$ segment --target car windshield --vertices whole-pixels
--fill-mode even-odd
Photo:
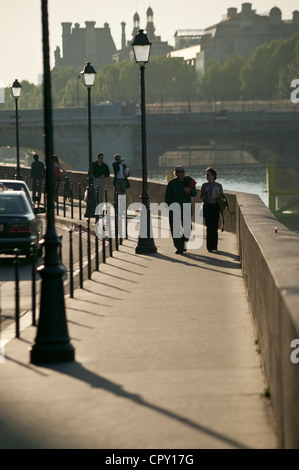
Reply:
[[[24,213],[25,209],[23,200],[22,199],[19,195],[8,195],[4,193],[3,192],[0,196],[0,214],[12,214],[10,213],[17,214]]]
[[[11,190],[15,190],[19,191],[21,190],[25,192],[26,191],[24,185],[24,184],[16,182],[7,181],[3,183],[3,185],[6,189]]]

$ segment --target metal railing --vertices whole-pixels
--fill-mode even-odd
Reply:
[[[118,226],[119,222],[118,213],[118,195],[113,202],[114,213],[111,218],[109,211],[104,211],[101,217],[105,217],[105,224],[110,228],[106,231],[109,235],[99,239],[96,228],[91,228],[90,218],[86,222],[86,224],[80,223],[81,219],[76,222],[75,219],[69,226],[69,236],[64,245],[62,243],[62,235],[58,236],[61,242],[59,254],[62,262],[63,258],[63,253],[67,243],[68,258],[67,263],[68,279],[65,279],[65,288],[72,299],[74,296],[74,291],[77,287],[83,289],[85,280],[91,279],[92,273],[99,270],[101,263],[106,263],[108,256],[112,257],[114,251],[118,251],[124,240],[118,236],[119,231]],[[38,269],[38,259],[36,246],[32,245],[29,259],[31,266],[31,302],[32,326],[37,326],[37,301],[40,294],[40,277]],[[13,260],[14,266],[15,302],[14,314],[15,326],[15,337],[20,339],[20,319],[24,313],[24,309],[22,310],[21,288],[20,257],[20,252],[16,248]],[[68,197],[64,190],[64,197],[57,200],[58,214],[61,204],[65,208]],[[5,320],[2,316],[1,299],[0,295],[0,331],[2,331],[2,324]],[[77,252],[75,252],[74,243],[74,234],[77,234],[78,238]],[[70,194],[69,206],[74,203],[71,192]],[[105,201],[107,204],[107,190],[105,190]],[[70,213],[63,210],[63,216]],[[73,218],[73,211],[71,210],[71,218]],[[127,238],[127,232],[123,235]]]

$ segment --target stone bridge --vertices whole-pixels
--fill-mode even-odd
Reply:
[[[299,113],[293,112],[270,111],[243,111],[220,114],[213,112],[158,113],[148,112],[146,119],[148,168],[154,168],[161,164],[161,156],[166,153],[188,151],[195,155],[190,166],[201,166],[205,164],[202,158],[205,152],[217,149],[220,157],[216,164],[221,166],[221,151],[227,151],[223,155],[223,164],[238,163],[229,161],[226,156],[228,152],[238,149],[248,153],[259,163],[275,162],[277,166],[298,167],[299,139],[298,129],[299,121]],[[131,167],[141,168],[141,137],[140,110],[134,106],[115,103],[92,107],[92,138],[93,160],[101,150],[110,161],[115,153],[122,153]],[[53,109],[54,151],[75,170],[86,171],[88,164],[88,121],[86,108]],[[20,146],[37,150],[42,156],[44,147],[43,110],[19,110],[20,130]],[[15,146],[15,118],[14,111],[0,111],[0,147]],[[167,166],[167,161],[163,163]]]

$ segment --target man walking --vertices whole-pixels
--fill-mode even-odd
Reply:
[[[165,194],[165,201],[169,208],[169,223],[174,245],[176,249],[176,254],[183,254],[186,250],[187,252],[186,243],[190,237],[192,228],[190,219],[190,224],[186,227],[184,223],[184,212],[187,218],[189,213],[191,219],[191,198],[197,195],[196,186],[196,181],[189,176],[185,176],[185,169],[181,166],[175,167],[175,176],[177,177],[168,182]],[[172,208],[170,207],[173,203],[177,203]]]
[[[33,202],[37,202],[38,206],[39,206],[41,198],[41,192],[43,180],[45,172],[45,168],[43,162],[39,161],[39,157],[38,153],[33,155],[34,160],[31,165],[31,168],[30,175],[33,180],[32,188],[32,192]]]

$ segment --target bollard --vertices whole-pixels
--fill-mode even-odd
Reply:
[[[74,296],[74,292],[73,273],[73,238],[72,240],[73,233],[73,229],[71,229],[69,233],[69,257],[70,275],[70,297],[73,298]]]
[[[80,288],[83,288],[83,259],[82,240],[82,226],[80,223],[79,228],[79,260],[80,278]]]
[[[15,266],[15,309],[16,329],[16,338],[19,338],[20,336],[19,332],[20,328],[20,318],[19,291],[19,250],[15,248],[15,262],[14,260]]]
[[[36,326],[36,248],[34,244],[35,243],[32,243],[31,248],[31,256],[32,276],[32,326]]]

